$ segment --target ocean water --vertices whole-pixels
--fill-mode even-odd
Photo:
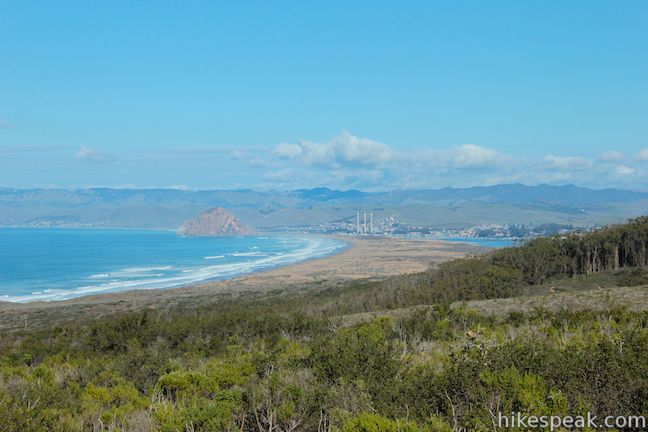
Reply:
[[[37,300],[62,300],[85,295],[139,289],[170,288],[203,281],[223,279],[335,253],[347,246],[344,242],[328,238],[256,236],[248,237],[178,237],[174,232],[145,230],[40,229],[1,228],[0,233],[0,301],[26,302]]]

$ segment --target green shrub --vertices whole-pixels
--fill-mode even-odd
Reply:
[[[432,432],[430,428],[420,426],[412,422],[401,420],[392,420],[376,414],[364,413],[352,419],[351,419],[344,423],[342,430],[342,432]]]

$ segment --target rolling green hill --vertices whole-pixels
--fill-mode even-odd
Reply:
[[[258,228],[274,228],[282,226],[299,226],[334,221],[353,217],[357,208],[373,210],[376,217],[395,216],[403,223],[436,227],[460,228],[489,223],[534,224],[551,223],[565,223],[577,226],[612,223],[648,212],[648,193],[614,190],[594,190],[572,186],[528,186],[517,184],[461,189],[450,188],[418,191],[400,190],[385,192],[339,191],[323,188],[282,192],[242,190],[187,191],[168,189],[80,189],[76,190],[44,189],[25,190],[0,188],[0,226],[33,226],[159,228],[176,229],[181,223],[210,208],[226,207],[246,224]]]
[[[593,232],[533,240],[521,246],[443,263],[422,273],[377,280],[313,285],[262,293],[244,293],[169,309],[149,309],[79,320],[0,333],[0,430],[7,431],[298,431],[416,431],[493,430],[499,412],[504,415],[573,416],[648,416],[648,274],[647,268],[648,217]]]

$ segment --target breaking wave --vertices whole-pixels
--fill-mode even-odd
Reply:
[[[73,289],[39,289],[24,295],[1,295],[0,300],[14,302],[47,301],[63,300],[87,295],[131,290],[172,288],[212,280],[221,280],[262,270],[283,266],[310,259],[326,256],[337,252],[346,247],[345,242],[326,238],[303,237],[299,238],[277,238],[273,243],[276,248],[279,244],[281,249],[265,250],[256,245],[251,252],[234,251],[219,255],[199,256],[194,262],[181,265],[141,266],[118,268],[108,272],[90,274]],[[217,264],[207,265],[203,260],[218,260]]]

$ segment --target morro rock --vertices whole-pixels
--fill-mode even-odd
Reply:
[[[177,234],[183,236],[218,236],[241,235],[247,235],[252,233],[251,229],[240,222],[235,217],[230,211],[221,207],[217,207],[206,211],[194,218],[183,223],[177,231]]]

